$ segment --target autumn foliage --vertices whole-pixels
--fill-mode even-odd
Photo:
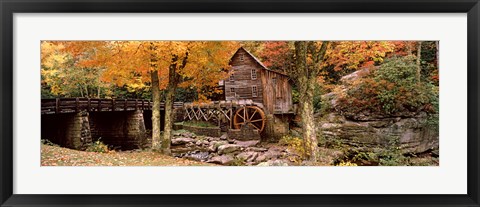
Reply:
[[[288,74],[293,87],[294,101],[300,104],[299,113],[304,115],[303,127],[313,129],[302,133],[310,135],[305,145],[316,146],[316,138],[314,113],[318,113],[326,101],[321,99],[323,94],[334,91],[340,96],[334,109],[346,115],[356,116],[365,113],[383,116],[399,116],[403,113],[438,113],[438,91],[439,79],[438,56],[438,42],[421,41],[261,41],[41,41],[41,54],[42,98],[67,97],[125,98],[130,95],[139,96],[153,100],[154,104],[152,115],[152,142],[169,143],[161,147],[169,148],[173,109],[173,102],[178,98],[182,101],[186,101],[187,97],[196,102],[205,102],[223,92],[218,83],[231,75],[229,62],[234,52],[241,46],[259,58],[264,65],[270,69]],[[165,122],[164,139],[160,140],[160,101],[165,103]],[[346,81],[341,78],[356,71],[363,71],[359,77]]]
[[[348,116],[356,116],[360,113],[369,114],[376,114],[382,116],[399,116],[403,113],[414,113],[422,111],[429,113],[439,113],[434,105],[438,102],[438,87],[433,84],[426,82],[418,83],[415,78],[416,66],[411,57],[404,57],[402,58],[391,58],[377,68],[373,68],[366,74],[348,82],[348,90],[339,93],[340,95],[336,109]]]

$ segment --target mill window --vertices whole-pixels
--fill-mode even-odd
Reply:
[[[257,97],[258,95],[257,86],[252,86],[252,97]]]
[[[257,78],[257,74],[256,69],[252,69],[251,72],[251,79],[254,80]]]
[[[234,75],[233,74],[229,77],[229,81],[234,81]]]

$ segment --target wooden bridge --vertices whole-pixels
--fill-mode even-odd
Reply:
[[[82,111],[92,112],[113,111],[124,111],[147,110],[151,110],[153,106],[153,102],[149,100],[137,99],[107,99],[85,98],[58,98],[54,99],[41,99],[41,114],[48,114],[71,113],[76,113]],[[183,102],[174,102],[174,108],[183,108]],[[164,110],[164,104],[163,101],[160,105],[160,110]]]
[[[48,139],[53,142],[62,146],[75,149],[83,149],[94,141],[101,139],[105,144],[121,147],[123,149],[138,148],[143,146],[148,136],[146,132],[152,129],[152,114],[153,102],[149,100],[133,99],[106,99],[84,98],[57,98],[53,99],[41,99],[41,133],[42,139]],[[164,126],[165,108],[165,103],[160,103],[160,127],[162,130]],[[174,102],[174,109],[183,108],[183,102]]]

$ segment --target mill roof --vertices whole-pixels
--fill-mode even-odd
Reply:
[[[245,48],[241,47],[233,54],[232,59],[234,55],[235,56],[240,50],[246,51],[245,52],[254,59],[257,64],[258,64],[264,69],[268,71],[270,71],[281,75],[288,76],[287,74],[277,71],[270,69],[263,64],[260,60],[247,50]]]

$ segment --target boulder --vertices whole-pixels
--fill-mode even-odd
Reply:
[[[270,161],[263,162],[258,164],[257,166],[288,166],[288,162],[281,160],[268,160]]]
[[[276,159],[282,156],[283,155],[282,151],[277,150],[270,148],[270,149],[262,154],[259,154],[257,158],[254,160],[257,162],[262,162],[266,160]]]
[[[197,150],[195,149],[184,147],[174,147],[176,148],[172,148],[171,151],[172,153],[177,154],[181,154],[191,152],[193,150]]]
[[[175,138],[171,140],[171,145],[182,145],[188,143],[195,142],[195,140],[191,138],[181,137],[179,138]]]
[[[241,160],[248,162],[252,162],[257,158],[258,154],[257,152],[249,151],[247,152],[243,152],[237,155],[236,157]]]
[[[203,145],[207,145],[210,143],[206,140],[199,140],[195,142],[195,144],[200,146]]]
[[[228,142],[226,141],[213,141],[209,143],[209,148],[208,146],[209,151],[213,152],[216,151],[217,151],[217,149],[219,146],[228,144]]]
[[[234,161],[234,159],[232,155],[220,155],[222,156],[217,156],[213,157],[209,160],[206,162],[210,163],[214,163],[224,165],[229,165],[233,163]]]
[[[240,145],[240,146],[245,148],[250,147],[257,145],[260,141],[259,140],[243,141],[236,140],[235,139],[234,144]]]
[[[266,151],[269,149],[258,147],[249,147],[248,146],[247,151],[262,152]]]
[[[206,140],[210,141],[208,142],[216,141],[220,141],[220,138],[216,137],[206,137]]]
[[[217,148],[218,153],[221,154],[226,154],[231,153],[237,151],[239,151],[241,148],[241,146],[234,144],[224,144],[226,145],[222,145]]]
[[[211,145],[206,149],[210,152],[214,152],[217,151],[217,146],[215,145]]]
[[[221,135],[223,136],[220,137],[221,140],[227,140],[228,136],[229,135],[225,133]]]
[[[199,161],[204,161],[208,159],[209,153],[207,152],[197,152],[189,154],[188,154],[184,156],[185,158],[194,160]]]

